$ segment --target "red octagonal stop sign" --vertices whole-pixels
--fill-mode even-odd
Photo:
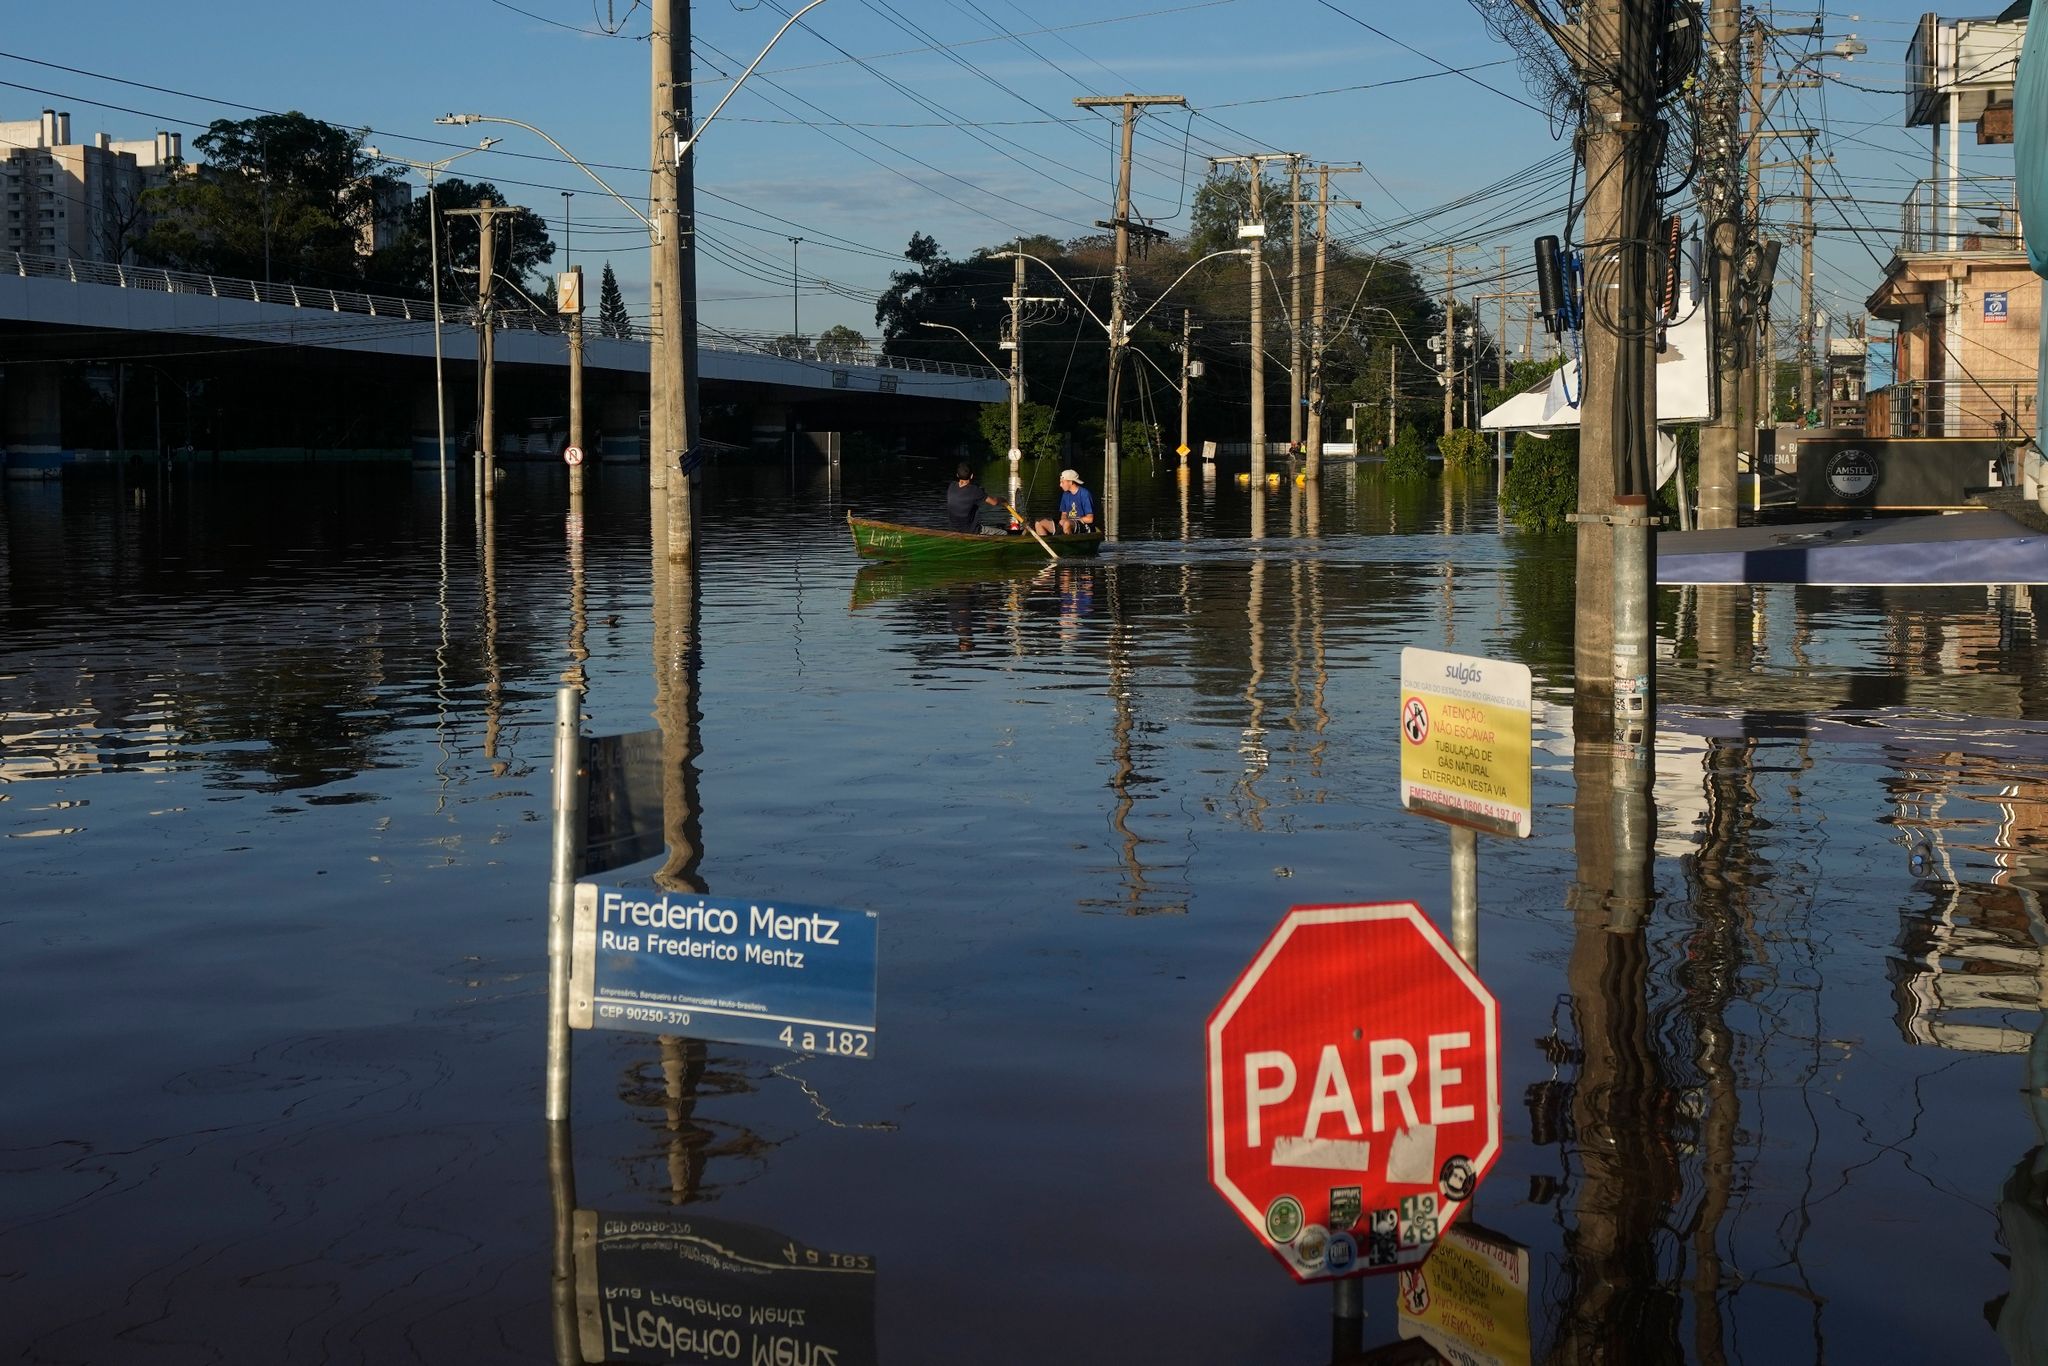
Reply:
[[[1427,917],[1412,903],[1292,908],[1214,1011],[1208,1022],[1209,1157],[1212,1183],[1298,1280],[1311,1281],[1394,1270],[1418,1264],[1462,1209],[1499,1152],[1499,1039],[1496,1001]]]

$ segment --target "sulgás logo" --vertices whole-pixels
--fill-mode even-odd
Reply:
[[[1444,666],[1444,677],[1462,683],[1475,683],[1483,680],[1483,675],[1480,669],[1464,664]]]
[[[1827,476],[1829,487],[1837,496],[1848,499],[1861,498],[1869,492],[1877,481],[1879,471],[1875,458],[1864,450],[1853,448],[1838,452],[1829,462]]]

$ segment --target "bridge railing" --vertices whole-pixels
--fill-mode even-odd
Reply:
[[[12,252],[0,254],[0,272],[10,265],[17,276],[245,301],[426,324],[434,322],[434,304],[425,300],[295,284],[263,282],[153,267]],[[890,355],[868,347],[839,347],[810,340],[800,344],[766,333],[728,332],[705,328],[699,347],[742,354],[764,354],[805,362],[824,368],[863,367],[960,376],[1001,382],[1003,373],[983,366]],[[494,317],[497,329],[559,335],[566,331],[566,320],[558,315],[526,308],[500,308]],[[442,303],[443,322],[473,327],[477,310],[467,301]],[[648,341],[654,330],[634,322],[619,340]]]

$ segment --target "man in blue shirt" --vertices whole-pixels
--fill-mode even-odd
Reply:
[[[1057,520],[1041,519],[1035,526],[1040,534],[1076,534],[1092,532],[1096,529],[1094,507],[1091,495],[1083,486],[1081,476],[1074,469],[1066,469],[1058,476],[1062,494],[1059,504]]]

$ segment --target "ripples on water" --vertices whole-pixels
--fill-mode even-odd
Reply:
[[[884,915],[880,1058],[864,1066],[598,1034],[577,1040],[576,1178],[585,1208],[694,1208],[875,1257],[883,1360],[1321,1360],[1328,1296],[1291,1287],[1205,1185],[1199,1024],[1287,904],[1404,897],[1445,908],[1445,835],[1397,810],[1393,715],[1402,644],[1526,659],[1540,697],[1536,838],[1483,842],[1481,967],[1504,1002],[1508,1147],[1476,1205],[1483,1223],[1531,1247],[1538,1356],[1625,1361],[2033,1360],[2041,1348],[2045,1105],[2027,1057],[2041,1020],[2048,732],[2031,592],[1718,591],[1665,595],[1653,902],[1632,934],[1597,896],[1605,778],[1569,741],[1569,564],[1555,544],[1502,535],[1489,499],[1334,477],[1314,517],[1296,493],[1267,494],[1264,540],[1249,540],[1247,494],[1163,475],[1126,491],[1128,542],[1102,561],[945,582],[855,566],[844,511],[923,520],[935,481],[895,469],[712,479],[697,611],[699,877],[711,892],[866,906]],[[35,1361],[548,1360],[548,1193],[538,1103],[551,695],[570,659],[572,567],[554,472],[512,471],[488,539],[459,500],[444,532],[431,482],[385,471],[235,472],[137,488],[93,480],[6,489],[0,532],[0,924],[10,1098],[0,1136],[0,1343]],[[641,475],[602,470],[580,540],[591,728],[642,729],[654,703],[649,557]],[[1389,1287],[1375,1284],[1368,1335],[1394,1337]]]

